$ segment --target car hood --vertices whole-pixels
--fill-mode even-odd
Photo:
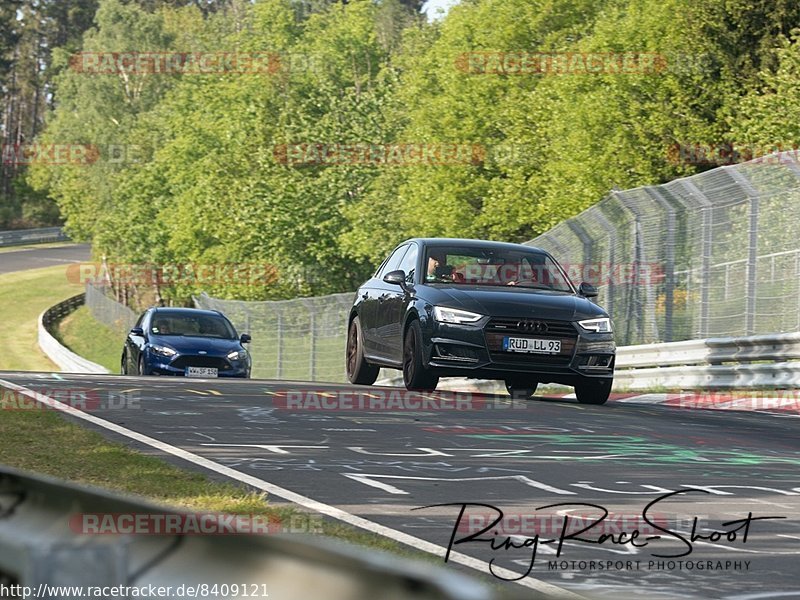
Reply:
[[[501,317],[531,317],[564,320],[575,320],[608,315],[603,309],[588,299],[568,293],[522,288],[511,289],[507,287],[493,289],[482,286],[459,286],[425,286],[430,291],[424,295],[432,304],[457,308],[486,315]]]
[[[239,350],[242,348],[238,339],[226,339],[202,337],[182,336],[160,336],[152,335],[150,341],[152,344],[163,345],[171,347],[181,354],[191,354],[203,350],[212,355],[219,355],[226,354],[233,350]]]

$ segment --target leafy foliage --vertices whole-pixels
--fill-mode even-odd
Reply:
[[[84,166],[36,166],[26,182],[55,199],[72,235],[94,241],[95,251],[113,262],[270,265],[279,276],[268,285],[224,282],[208,285],[190,281],[151,290],[133,289],[134,296],[181,303],[202,289],[217,296],[255,300],[322,294],[353,289],[395,243],[410,236],[484,237],[523,242],[590,206],[614,188],[660,183],[710,167],[676,159],[674,147],[721,143],[735,138],[762,143],[797,143],[800,54],[792,29],[800,24],[800,4],[785,0],[463,0],[441,21],[426,23],[419,14],[420,2],[395,0],[229,0],[225,2],[131,2],[100,0],[94,27],[83,35],[82,51],[129,51],[269,53],[275,68],[268,73],[145,75],[130,73],[86,76],[67,67],[70,48],[53,54],[55,99],[42,141],[63,140],[126,149],[127,160],[102,160]],[[638,55],[652,57],[654,67],[631,73],[514,74],[472,72],[469,59],[500,53],[584,56]],[[363,143],[377,149],[405,144],[430,145],[454,144],[474,148],[473,159],[449,164],[388,164],[374,160],[328,161],[325,149]],[[316,162],[292,164],[288,148],[321,149]]]

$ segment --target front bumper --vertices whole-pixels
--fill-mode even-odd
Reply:
[[[429,318],[423,332],[426,365],[440,376],[491,379],[512,379],[516,377],[528,377],[542,383],[556,383],[572,385],[587,378],[598,379],[612,379],[616,349],[612,334],[583,332],[574,322],[548,319],[498,318],[485,317],[473,326],[441,323]],[[504,351],[501,344],[504,337],[513,337],[560,341],[561,348],[558,354],[520,353]]]
[[[225,356],[178,354],[172,357],[167,357],[148,351],[147,358],[147,374],[153,375],[176,376],[185,376],[187,367],[204,367],[217,368],[219,378],[248,378],[250,374],[250,362],[243,360],[231,361]]]

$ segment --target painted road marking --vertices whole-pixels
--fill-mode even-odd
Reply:
[[[408,492],[392,485],[375,480],[382,479],[413,481],[426,481],[457,482],[503,480],[515,480],[529,486],[560,495],[575,495],[576,492],[560,489],[529,478],[523,475],[456,478],[445,478],[375,474],[355,474],[345,473],[344,476],[371,487],[377,488],[392,494],[401,495],[408,495]]]
[[[225,466],[203,457],[74,408],[59,401],[8,381],[0,379],[0,384],[21,393],[50,407],[99,426],[201,467],[267,492],[311,510],[379,535],[443,558],[449,553],[447,548],[355,515],[266,481]],[[519,585],[565,600],[586,600],[583,596],[529,576],[523,578],[522,574],[509,569],[492,565],[491,571],[508,580],[516,579]],[[459,552],[451,551],[448,560],[479,571],[485,575],[490,567],[489,563]]]
[[[298,449],[329,449],[329,446],[311,445],[275,445],[253,444],[237,444],[215,443],[203,443],[202,446],[229,447],[260,448],[278,454],[290,454],[290,450],[285,450],[285,448]]]

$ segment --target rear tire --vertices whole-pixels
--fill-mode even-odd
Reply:
[[[359,317],[356,316],[352,321],[349,327],[346,352],[346,368],[348,380],[351,384],[366,385],[372,385],[377,379],[379,372],[379,367],[369,364],[366,360],[363,353],[363,340]]]
[[[418,391],[434,391],[440,378],[426,368],[423,361],[422,332],[419,321],[413,320],[405,334],[403,349],[403,379],[405,387],[409,390]]]
[[[575,386],[575,392],[579,403],[591,405],[601,405],[606,403],[609,397],[612,385],[612,380],[608,379],[600,379],[596,380],[589,380]]]
[[[529,399],[534,396],[539,383],[529,381],[523,382],[519,382],[511,380],[506,380],[505,382],[506,388],[510,396],[515,399]]]

